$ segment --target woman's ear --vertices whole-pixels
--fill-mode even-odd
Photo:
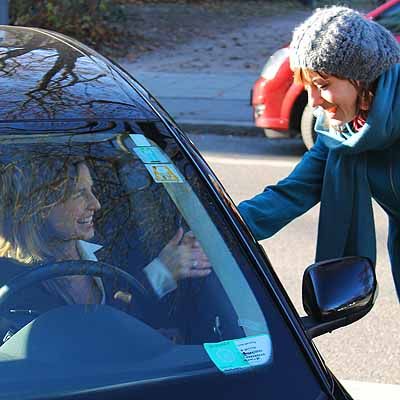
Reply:
[[[372,92],[367,90],[363,90],[361,95],[360,97],[360,101],[359,106],[360,110],[364,111],[368,111],[372,102],[373,97],[373,93]]]
[[[360,101],[360,105],[359,106],[360,110],[364,111],[368,111],[369,109],[369,104],[363,97]]]

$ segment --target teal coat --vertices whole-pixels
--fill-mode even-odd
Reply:
[[[295,218],[321,201],[316,258],[317,261],[344,256],[359,255],[369,257],[374,263],[376,259],[376,241],[371,198],[375,199],[382,207],[389,217],[389,227],[388,244],[393,276],[398,296],[400,299],[400,65],[395,65],[380,77],[375,97],[366,123],[360,131],[353,133],[348,125],[345,135],[326,129],[323,112],[317,119],[316,129],[319,134],[315,145],[303,158],[290,175],[273,186],[267,187],[264,191],[253,198],[239,204],[239,211],[258,241],[271,236]]]

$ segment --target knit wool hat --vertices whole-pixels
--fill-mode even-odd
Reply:
[[[393,35],[381,25],[365,18],[358,12],[347,7],[334,6],[330,7],[317,9],[313,14],[294,30],[292,41],[290,45],[290,65],[292,70],[299,68],[306,68],[318,72],[322,72],[343,78],[371,82],[393,65],[400,62],[400,47]]]

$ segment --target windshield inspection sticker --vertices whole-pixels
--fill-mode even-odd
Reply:
[[[167,163],[171,161],[157,148],[155,147],[146,146],[148,147],[135,147],[133,150],[141,160],[144,163]]]
[[[183,183],[183,179],[181,178],[180,174],[176,168],[173,164],[144,164],[147,169],[153,178],[155,182],[160,183]]]
[[[240,339],[230,340],[217,343],[204,343],[204,347],[209,356],[219,370],[225,372],[267,364],[272,358],[272,344],[269,335],[264,334]]]

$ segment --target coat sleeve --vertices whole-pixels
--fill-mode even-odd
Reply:
[[[261,240],[269,237],[277,232],[292,220],[304,213],[320,201],[322,185],[328,150],[319,138],[316,143],[305,155],[289,176],[274,185],[266,187],[264,191],[251,199],[241,202],[238,207],[240,213],[257,240]]]

